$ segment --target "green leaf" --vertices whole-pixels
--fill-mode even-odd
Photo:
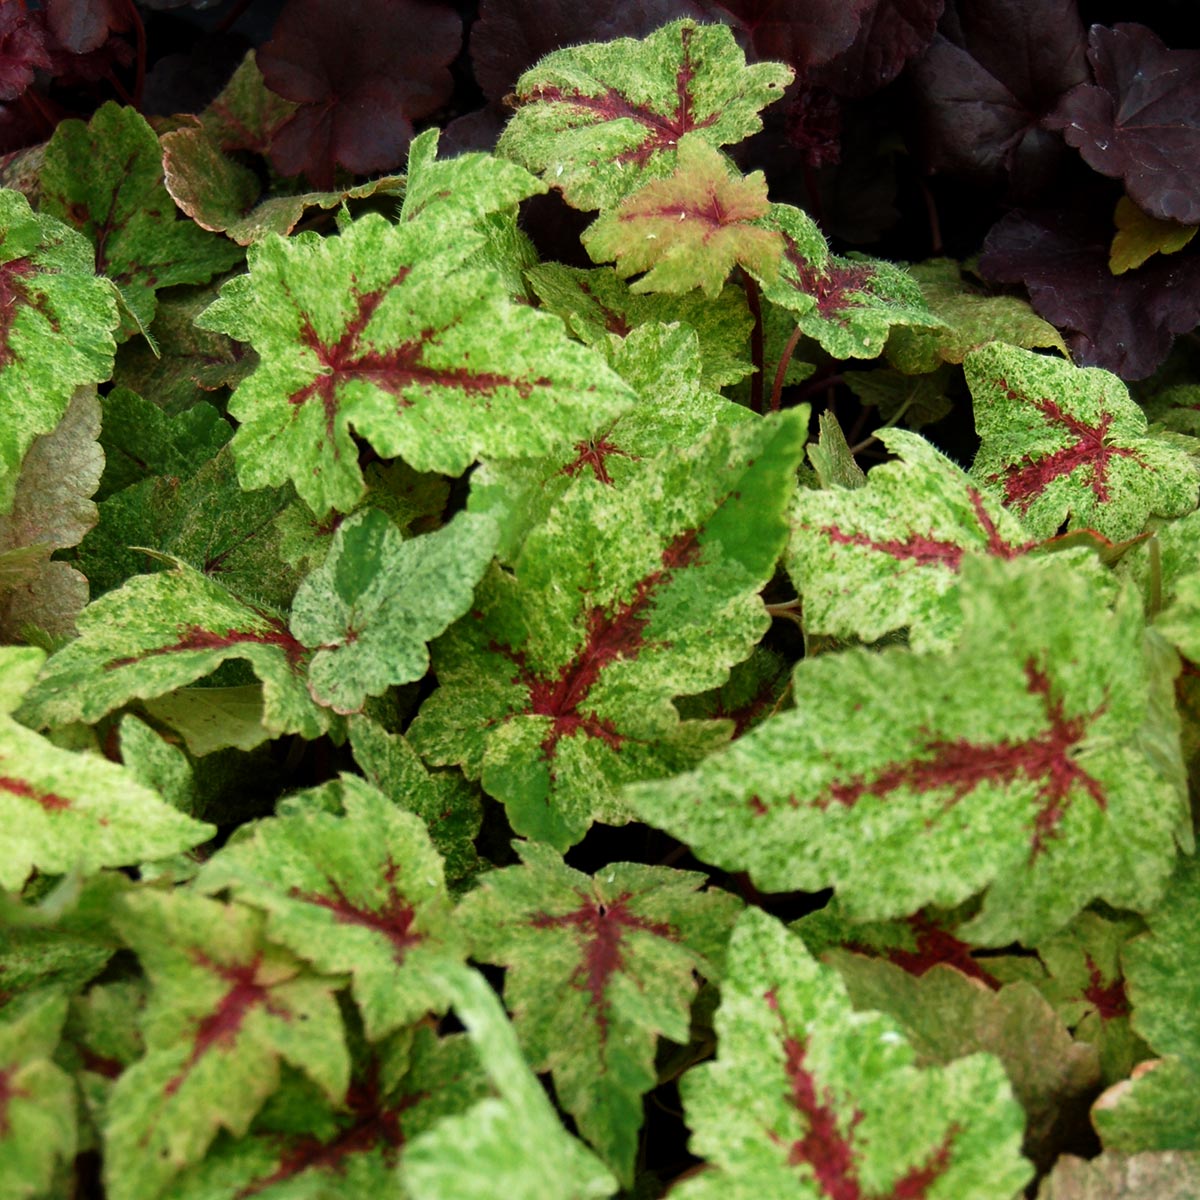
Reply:
[[[45,655],[37,649],[0,648],[0,821],[6,835],[0,862],[0,888],[19,889],[33,868],[53,874],[74,870],[93,871],[101,867],[125,865],[174,853],[207,840],[216,830],[174,811],[153,792],[137,783],[128,772],[96,755],[62,750],[9,717],[30,687]]]
[[[639,41],[625,38],[551,52],[518,80],[514,94],[519,108],[506,126],[496,150],[541,175],[576,209],[612,208],[643,183],[669,175],[676,165],[678,142],[692,131],[714,147],[739,142],[762,129],[759,110],[779,99],[794,76],[791,69],[777,62],[748,65],[729,28],[680,19]]]
[[[982,911],[962,932],[977,944],[1000,945],[1016,939],[1037,943],[1098,896],[1118,907],[1144,909],[1157,901],[1171,867],[1175,839],[1187,836],[1170,676],[1153,671],[1137,600],[1128,589],[1117,593],[1100,567],[1052,572],[1025,563],[973,558],[964,562],[960,591],[963,631],[952,655],[917,654],[902,648],[817,655],[798,664],[793,681],[795,709],[773,717],[682,779],[627,788],[622,795],[640,817],[686,841],[699,859],[748,872],[762,891],[818,890],[833,885],[850,919],[897,918],[930,903],[950,907],[987,888]]]
[[[766,181],[761,171],[744,177],[699,134],[688,134],[678,145],[676,170],[665,179],[652,180],[627,196],[617,207],[606,212],[582,233],[581,240],[594,262],[616,261],[620,277],[647,272],[632,285],[631,292],[685,293],[699,287],[711,299],[717,298],[734,266],[744,266],[761,279],[774,279],[784,247],[781,235],[753,223],[768,212]]]
[[[695,970],[712,979],[740,904],[732,895],[718,891],[700,892],[703,874],[626,863],[610,865],[591,878],[564,865],[553,849],[533,843],[517,843],[524,865],[490,872],[460,906],[458,916],[471,941],[473,958],[506,967],[504,996],[532,1069],[552,1072],[557,1097],[579,1128],[627,1187],[632,1181],[643,1095],[655,1085],[654,1052],[660,1035],[682,1044],[689,1040],[689,1009],[698,987]]]
[[[399,1181],[414,1200],[491,1200],[500,1195],[509,1200],[602,1200],[618,1191],[616,1182],[598,1159],[564,1130],[544,1091],[522,1056],[517,1040],[499,1002],[481,975],[460,964],[446,964],[443,984],[500,1097],[482,1100],[462,1115],[448,1117],[410,1144],[401,1163]]]
[[[781,924],[757,909],[745,911],[733,933],[716,1023],[718,1059],[689,1071],[679,1085],[693,1135],[689,1147],[714,1165],[671,1191],[682,1200],[774,1196],[817,1197],[953,1196],[958,1200],[1005,1200],[1015,1194],[1033,1173],[1019,1153],[1022,1119],[1001,1066],[992,1057],[977,1053],[944,1067],[922,1070],[914,1066],[914,1052],[889,1018],[873,1013],[852,1014],[851,1003],[835,972],[816,963]]]
[[[1164,439],[1147,436],[1147,420],[1118,377],[1098,368],[1078,368],[1070,363],[997,343],[969,353],[963,363],[975,405],[975,423],[982,442],[971,471],[976,479],[1019,513],[1029,531],[1040,537],[1051,537],[1065,521],[1070,528],[1089,527],[1116,541],[1142,532],[1149,515],[1178,516],[1196,508],[1200,476],[1188,455]]]
[[[240,1136],[277,1085],[282,1060],[304,1071],[335,1104],[345,1096],[349,1080],[349,1061],[334,991],[339,981],[316,977],[290,954],[264,941],[265,916],[251,909],[221,904],[186,891],[145,890],[126,898],[118,924],[153,984],[143,1020],[147,1054],[118,1078],[107,1106],[105,1136],[105,1183],[112,1200],[139,1200],[160,1194],[174,1174],[203,1157],[220,1127]]]
[[[990,294],[988,290],[966,278],[957,260],[937,257],[908,267],[908,274],[916,281],[931,312],[945,323],[940,329],[928,330],[900,326],[891,331],[886,348],[887,361],[909,376],[934,371],[941,363],[961,363],[968,352],[995,340],[1028,349],[1056,349],[1066,358],[1070,355],[1059,331],[1036,314],[1027,300],[1013,296]]]
[[[942,323],[927,307],[918,286],[902,268],[858,254],[844,259],[831,254],[819,227],[807,214],[789,205],[772,204],[763,225],[784,235],[785,250],[777,279],[764,279],[763,297],[789,312],[795,324],[835,358],[874,358],[880,353],[893,326],[939,327]]]
[[[586,270],[555,263],[540,263],[527,271],[528,281],[546,309],[561,316],[577,336],[588,345],[610,346],[612,337],[625,339],[641,325],[678,322],[694,329],[698,339],[701,364],[701,384],[707,388],[719,388],[743,380],[754,368],[746,359],[753,321],[741,288],[725,288],[714,300],[697,290],[678,295],[637,295],[610,267]]]
[[[100,431],[100,408],[94,387],[78,389],[56,429],[35,439],[21,465],[10,514],[0,516],[0,564],[33,547],[39,552],[35,565],[29,562],[9,587],[0,580],[0,641],[25,641],[21,631],[31,625],[54,638],[73,635],[77,615],[88,601],[88,580],[69,563],[49,560],[51,552],[77,545],[99,517],[92,499],[103,469],[104,457],[96,438]]]
[[[435,984],[436,966],[446,957],[460,956],[449,923],[450,904],[439,857],[420,818],[396,806],[372,786],[352,775],[342,778],[343,816],[318,812],[263,820],[208,861],[197,879],[197,888],[209,894],[228,889],[236,898],[268,912],[267,935],[327,975],[347,974],[368,1035],[372,1042],[446,1005]]]
[[[1090,1161],[1065,1154],[1058,1160],[1053,1171],[1042,1183],[1037,1200],[1189,1200],[1200,1192],[1200,1154],[1167,1152],[1127,1155],[1105,1153]]]
[[[1081,1118],[1101,1081],[1100,1065],[1095,1045],[1074,1041],[1065,1024],[1034,984],[1022,980],[993,990],[948,965],[938,965],[917,977],[890,962],[835,949],[822,958],[839,973],[856,1011],[882,1011],[896,1020],[915,1051],[919,1065],[946,1064],[978,1051],[995,1056],[1003,1066],[1016,1099],[1025,1111],[1024,1154],[1045,1171],[1058,1153],[1065,1114],[1073,1112]]]
[[[1117,203],[1114,215],[1116,229],[1109,253],[1109,267],[1113,275],[1119,275],[1140,266],[1156,254],[1170,254],[1178,252],[1190,243],[1198,227],[1150,216],[1126,196],[1122,196]]]
[[[23,195],[0,188],[0,368],[0,406],[6,417],[0,424],[0,514],[12,507],[20,465],[35,437],[50,433],[59,423],[76,388],[107,380],[112,373],[115,345],[112,332],[118,321],[115,301],[105,284],[94,276],[91,250],[84,238],[48,215],[34,214]]]
[[[384,458],[400,456],[418,470],[459,475],[477,455],[517,456],[544,453],[590,433],[597,422],[614,417],[633,400],[626,387],[588,350],[568,340],[557,319],[505,300],[496,272],[461,267],[474,244],[468,227],[458,225],[456,241],[419,220],[396,227],[370,213],[331,239],[305,233],[291,240],[268,238],[250,248],[248,275],[233,279],[199,323],[251,342],[262,358],[257,370],[238,387],[228,409],[241,423],[232,443],[244,488],[279,485],[289,478],[316,514],[356,507],[364,488],[351,428]]]
[[[864,406],[877,407],[879,418],[889,425],[903,423],[906,428],[915,429],[941,420],[951,412],[952,402],[946,394],[951,380],[951,369],[943,363],[932,368],[929,374],[911,376],[882,367],[866,371],[845,371],[842,376],[845,383]]]
[[[199,758],[229,747],[248,752],[271,737],[263,722],[263,685],[255,684],[226,687],[188,687],[176,689],[144,702],[143,708],[150,717],[168,727],[180,736],[192,757]]]
[[[527,535],[513,575],[494,568],[478,589],[475,608],[434,646],[439,685],[408,732],[415,746],[434,764],[457,763],[505,805],[516,832],[565,848],[581,838],[594,816],[623,818],[613,802],[620,783],[670,773],[691,765],[728,732],[722,725],[680,723],[671,698],[707,690],[724,681],[728,668],[748,655],[768,623],[758,592],[771,576],[786,533],[784,516],[808,423],[804,409],[732,429],[719,428],[687,449],[657,459],[620,491],[581,475],[543,524]]]
[[[1035,548],[1018,521],[978,487],[967,474],[917,434],[892,428],[878,435],[890,452],[903,457],[874,467],[862,488],[799,489],[792,512],[792,531],[784,564],[802,599],[806,632],[873,641],[906,626],[914,648],[944,646],[956,633],[963,613],[956,593],[964,558],[981,554],[1008,561]]]
[[[329,728],[330,714],[312,702],[305,681],[309,651],[289,632],[282,618],[245,604],[204,575],[179,561],[170,571],[136,577],[88,606],[78,620],[80,636],[53,655],[25,702],[21,718],[36,725],[94,721],[134,699],[154,698],[204,677],[230,658],[246,659],[264,684],[264,725],[276,735],[291,731],[313,739]]]
[[[733,738],[738,737],[773,713],[784,708],[790,689],[791,664],[780,655],[760,645],[754,651],[750,657],[732,668],[728,682],[706,693],[676,699],[676,707],[684,719],[730,719],[733,723]]]
[[[851,490],[863,487],[867,482],[867,477],[855,460],[835,415],[825,410],[819,417],[819,434],[817,442],[808,444],[807,453],[821,487],[825,489],[840,488]]]
[[[72,1161],[76,1146],[76,1102],[72,1078],[52,1061],[66,1013],[67,997],[50,993],[9,1020],[0,1020],[0,1199],[19,1200],[47,1194],[58,1163]]]
[[[402,735],[389,735],[382,727],[363,717],[350,721],[350,739],[355,759],[371,783],[402,809],[416,814],[425,824],[433,844],[443,860],[447,880],[453,884],[475,874],[483,866],[474,844],[482,822],[482,806],[478,789],[456,773],[427,771],[416,751]]]
[[[318,702],[342,714],[361,710],[367,696],[381,695],[389,687],[420,679],[429,668],[427,642],[440,634],[472,604],[475,586],[492,559],[498,533],[495,523],[487,517],[462,512],[439,531],[405,540],[384,513],[371,508],[341,523],[325,563],[302,582],[293,602],[290,628],[303,645],[319,647],[309,665],[309,687]]]
[[[48,144],[42,173],[42,210],[80,229],[94,243],[94,270],[116,282],[136,321],[123,321],[122,338],[150,325],[155,315],[157,289],[179,284],[203,283],[241,262],[241,250],[226,240],[207,233],[189,220],[177,219],[175,205],[163,182],[162,150],[152,128],[135,109],[109,101],[96,110],[88,124],[72,119],[59,122]]]

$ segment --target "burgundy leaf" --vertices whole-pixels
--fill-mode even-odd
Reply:
[[[1128,381],[1149,377],[1167,355],[1176,335],[1193,329],[1200,320],[1200,271],[1194,250],[1156,257],[1137,268],[1114,277],[1108,266],[1111,202],[1088,194],[1055,211],[1014,211],[1001,220],[988,234],[980,261],[980,274],[993,281],[1025,284],[1036,312],[1068,334],[1066,340],[1078,365],[1104,367]]]
[[[45,32],[37,14],[26,13],[21,5],[11,4],[0,5],[0,102],[11,101],[20,96],[33,81],[35,69],[48,67],[52,64],[45,45]]]
[[[802,5],[788,0],[723,0],[722,6],[734,17],[732,24],[746,33],[756,55],[760,60],[782,60],[795,68],[798,74],[827,63],[849,48],[855,39],[866,12],[874,6],[875,0],[810,0]]]
[[[909,60],[930,46],[946,0],[877,0],[874,6],[865,12],[856,37],[847,49],[813,73],[813,79],[839,95],[857,97],[870,95],[895,79]]]
[[[932,169],[988,178],[1007,172],[1018,191],[1028,191],[1046,178],[1061,153],[1061,142],[1041,127],[1041,118],[1053,108],[1062,94],[1087,79],[1083,29],[1074,0],[977,0],[950,19],[912,69],[928,164]]]
[[[126,0],[47,0],[45,8],[49,29],[66,50],[74,54],[88,53],[98,49],[106,40],[111,32],[130,28],[130,7]]]
[[[434,112],[451,96],[453,85],[448,68],[461,43],[461,18],[449,8],[407,0],[288,0],[269,42],[258,51],[257,62],[268,88],[301,106],[276,133],[271,146],[271,162],[285,176],[303,172],[317,188],[330,189],[336,165],[359,175],[387,171],[400,165],[413,132],[413,122]]]
[[[500,100],[511,90],[522,73],[551,51],[570,45],[614,40],[622,37],[643,38],[669,22],[684,17],[710,21],[721,19],[713,13],[715,6],[702,0],[604,0],[590,5],[564,0],[486,0],[480,6],[480,17],[471,29],[470,52],[478,82],[488,100]]]
[[[1152,31],[1138,24],[1120,24],[1111,29],[1096,25],[1090,29],[1088,55],[1096,83],[1081,83],[1068,93],[1045,123],[1048,128],[1061,130],[1068,143],[1078,148],[1086,162],[1099,173],[1122,179],[1130,198],[1149,215],[1186,224],[1200,224],[1200,50],[1169,50]]]

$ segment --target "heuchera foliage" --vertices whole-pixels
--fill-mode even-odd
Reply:
[[[566,3],[286,0],[263,26],[241,4],[52,0],[0,5],[0,216],[0,1200],[495,1199],[1174,1200],[1200,1187],[1200,911],[1192,803],[1200,760],[1200,249],[1200,53],[1174,41],[1170,23],[1093,25],[1074,0]],[[202,98],[185,101],[158,34],[201,27],[201,52],[237,45]]]

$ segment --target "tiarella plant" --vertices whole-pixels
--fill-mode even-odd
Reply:
[[[680,18],[633,38],[555,49],[519,79],[496,151],[440,155],[437,129],[410,138],[406,170],[361,183],[436,105],[456,33],[433,8],[411,96],[379,92],[395,128],[372,143],[338,114],[355,90],[309,64],[300,28],[305,0],[202,113],[153,125],[128,105],[61,122],[21,182],[0,200],[0,1200],[100,1195],[123,1200],[824,1197],[837,1200],[1143,1200],[1200,1190],[1200,907],[1189,788],[1200,747],[1200,393],[1192,347],[1131,394],[1193,320],[1181,291],[1164,302],[1145,271],[1174,271],[1200,218],[1200,191],[1167,151],[1191,135],[1176,77],[1196,64],[1136,25],[1094,30],[1051,90],[1037,137],[1064,136],[1095,171],[1124,181],[1103,288],[1142,287],[1147,343],[1091,353],[1109,318],[999,292],[977,273],[1059,290],[1051,242],[1076,236],[1055,217],[1016,210],[989,234],[982,262],[899,263],[832,251],[818,220],[732,157],[794,80],[794,66],[748,59],[729,25]],[[932,127],[945,122],[950,64],[978,88],[991,34],[967,20],[920,59]],[[892,79],[903,67],[853,35],[802,68],[809,94],[851,85],[856,54]],[[569,263],[542,258],[535,213],[549,202],[576,233]],[[942,163],[974,161],[1007,112],[994,95],[979,146],[940,141]],[[852,394],[879,424],[846,433],[828,397]],[[1148,89],[1161,100],[1164,141],[1122,106]],[[0,29],[34,63],[33,16]],[[339,94],[325,143],[317,135],[325,87]]]

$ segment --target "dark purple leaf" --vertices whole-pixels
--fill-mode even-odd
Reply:
[[[106,41],[110,32],[127,29],[130,25],[129,6],[121,0],[47,0],[45,7],[47,22],[50,30],[66,50],[74,54],[82,54],[96,50]]]
[[[987,236],[979,270],[985,278],[999,282],[1025,284],[1036,312],[1068,334],[1066,339],[1077,364],[1104,367],[1126,380],[1144,379],[1152,374],[1168,353],[1176,335],[1193,329],[1200,320],[1200,260],[1193,250],[1153,258],[1140,267],[1115,277],[1107,267],[1111,236],[1111,198],[1090,193],[1077,197],[1072,205],[1051,211],[1016,210],[1001,220]]]
[[[673,20],[687,16],[704,22],[720,19],[713,10],[717,7],[702,0],[639,0],[634,4],[619,0],[603,0],[594,4],[581,4],[566,0],[484,0],[480,7],[480,17],[471,30],[470,52],[478,82],[488,100],[500,100],[514,85],[522,73],[551,51],[575,44],[608,41],[622,37],[642,38]]]
[[[799,74],[827,63],[849,48],[854,41],[866,12],[873,7],[875,0],[812,0],[799,4],[791,0],[725,0],[721,5],[734,19],[729,23],[746,34],[756,57],[762,60],[781,60],[794,67]]]
[[[49,68],[51,61],[45,47],[45,32],[38,18],[41,14],[29,14],[16,4],[0,4],[0,102],[11,101],[20,96],[33,81],[36,68]]]
[[[989,179],[1007,173],[1018,191],[1028,191],[1043,181],[1061,154],[1061,143],[1039,124],[1064,92],[1087,79],[1084,31],[1074,0],[976,0],[960,12],[951,14],[944,27],[912,69],[928,165],[933,169]]]
[[[363,0],[349,5],[341,0],[288,0],[269,42],[258,51],[257,62],[268,88],[300,105],[298,111],[275,133],[270,152],[273,165],[284,175],[304,173],[317,188],[331,188],[336,165],[358,174],[384,172],[400,166],[413,132],[413,122],[435,111],[451,96],[453,85],[448,68],[461,44],[461,18],[449,8],[410,0]]]
[[[849,47],[814,73],[814,80],[840,95],[858,97],[870,95],[895,79],[908,61],[930,45],[946,0],[877,0],[875,6],[864,13],[857,35]]]
[[[1121,178],[1131,199],[1152,216],[1185,224],[1200,224],[1200,50],[1169,50],[1154,32],[1138,24],[1120,24],[1111,29],[1096,25],[1089,32],[1088,55],[1096,83],[1081,83],[1066,95],[1044,125],[1061,130],[1067,142],[1078,149],[1087,163],[1101,174]]]

